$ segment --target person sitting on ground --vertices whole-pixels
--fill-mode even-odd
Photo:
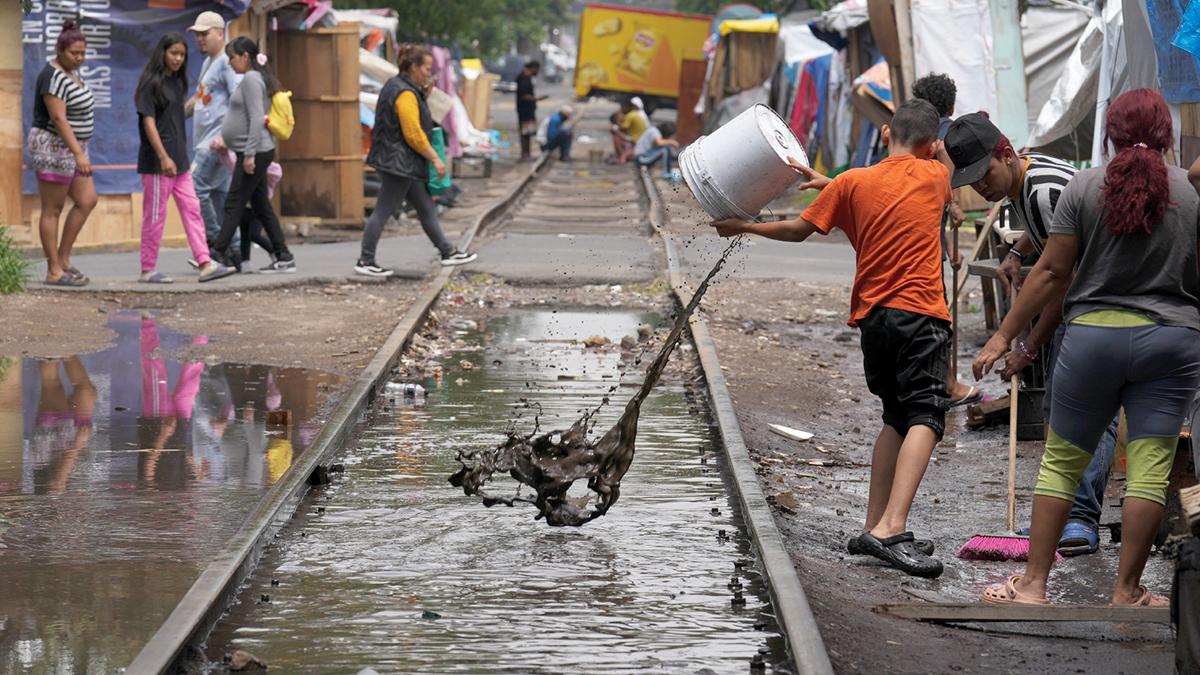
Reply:
[[[645,112],[641,99],[635,96],[630,100],[622,104],[621,109],[622,117],[620,125],[621,131],[635,143],[640,139],[642,135],[650,126],[649,119]]]
[[[633,155],[634,142],[622,129],[622,123],[625,119],[619,109],[610,116],[610,133],[612,137],[614,153],[605,160],[611,164],[625,164]]]
[[[671,164],[672,150],[676,150],[680,147],[678,141],[673,138],[676,131],[674,123],[668,122],[662,122],[646,130],[640,137],[635,146],[635,156],[639,166],[651,167],[661,160],[663,161],[664,177],[669,177],[671,173]]]
[[[546,133],[546,141],[542,145],[542,149],[546,154],[558,149],[560,161],[571,161],[570,153],[573,140],[574,110],[571,105],[563,105],[560,110],[548,118]]]
[[[1046,444],[1034,496],[1029,557],[1025,573],[984,590],[984,603],[1046,605],[1047,582],[1079,482],[1106,427],[1122,405],[1125,409],[1129,433],[1120,558],[1111,604],[1118,606],[1167,606],[1168,599],[1150,594],[1140,580],[1163,514],[1171,468],[1183,419],[1200,383],[1200,275],[1197,252],[1200,197],[1184,169],[1168,165],[1164,157],[1174,140],[1170,110],[1159,92],[1142,88],[1122,94],[1108,107],[1104,134],[1116,152],[1105,167],[1079,170],[1060,194],[1044,251],[1005,319],[974,361],[976,379],[988,373],[1031,319],[1065,293],[1063,313],[1067,326],[1058,358]],[[1200,174],[1200,161],[1191,170]]]
[[[1010,200],[1015,218],[1025,226],[1022,238],[1007,254],[1001,266],[1003,283],[1012,288],[1020,288],[1021,264],[1031,261],[1044,248],[1048,227],[1053,221],[1062,192],[1076,172],[1075,167],[1064,161],[1038,153],[1018,154],[1009,141],[984,113],[972,113],[961,117],[952,124],[945,140],[945,148],[956,169],[952,177],[953,187],[969,185],[987,201]],[[1114,417],[1097,445],[1078,489],[1067,525],[1059,542],[1059,552],[1066,556],[1094,553],[1099,547],[1099,525],[1104,495],[1118,438],[1118,418]],[[1031,366],[1043,345],[1048,348],[1043,405],[1045,418],[1049,420],[1057,358],[1067,326],[1061,322],[1063,299],[1060,294],[1041,308],[1035,325],[1007,358],[1003,376],[1007,379]]]
[[[956,102],[957,89],[953,79],[944,74],[931,73],[916,80],[912,86],[913,97],[925,100],[931,103],[939,113],[939,128],[938,141],[944,141],[951,122]],[[957,377],[957,364],[952,358],[948,375],[947,386],[951,399],[950,408],[972,405],[982,400],[982,392],[978,387],[960,382]],[[942,242],[945,253],[944,257],[956,272],[961,268],[962,258],[960,251],[952,249],[943,227]],[[956,229],[960,227],[966,218],[956,199],[952,199],[948,213],[950,226]],[[954,168],[942,145],[938,150],[937,156],[952,172]]]
[[[789,162],[807,178],[800,188],[822,191],[798,219],[750,223],[734,219],[712,223],[721,236],[751,233],[784,241],[802,242],[815,233],[843,229],[856,252],[856,272],[852,290],[849,325],[860,329],[866,385],[883,403],[883,425],[874,446],[865,530],[847,543],[850,553],[872,555],[909,574],[936,578],[944,570],[929,541],[917,541],[907,526],[909,511],[936,443],[943,435],[948,394],[946,384],[951,334],[942,278],[939,217],[950,198],[949,171],[934,159],[937,143],[938,113],[928,102],[917,99],[901,104],[881,136],[891,149],[888,157],[872,167],[848,170],[832,180],[794,161]]]

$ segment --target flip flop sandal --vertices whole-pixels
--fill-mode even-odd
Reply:
[[[68,274],[78,279],[81,279],[85,281],[89,281],[89,278],[79,270],[73,266],[70,266],[64,269],[64,274]]]
[[[1170,605],[1170,600],[1165,597],[1153,594],[1145,586],[1138,586],[1141,593],[1140,598],[1130,606],[1141,607],[1166,607]]]
[[[1015,583],[1021,578],[1018,574],[1010,577],[1003,583],[992,585],[985,589],[982,595],[982,601],[987,604],[1014,604],[1037,605],[1049,605],[1048,600],[1031,596],[1020,592],[1015,587]]]
[[[969,405],[973,405],[980,402],[983,397],[982,391],[977,387],[971,386],[967,395],[959,399],[951,401],[949,405],[949,408],[959,407]]]
[[[172,284],[173,280],[165,274],[161,272],[155,272],[150,275],[151,276],[139,278],[139,283],[158,284]]]
[[[70,287],[77,288],[86,286],[89,281],[85,278],[74,277],[64,272],[62,276],[57,279],[53,280],[48,279],[44,280],[44,285],[53,287]]]

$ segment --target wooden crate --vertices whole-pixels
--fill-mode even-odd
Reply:
[[[361,156],[353,156],[340,160],[328,158],[313,160],[292,160],[285,167],[285,179],[279,184],[283,208],[283,217],[319,218],[321,224],[361,226],[364,220],[363,165]]]
[[[335,27],[304,31],[281,31],[272,35],[279,77],[285,90],[291,91],[296,120],[296,130],[289,140],[279,144],[279,157],[285,173],[280,188],[281,218],[319,218],[322,224],[362,225],[364,212],[362,139],[359,115],[359,31],[357,23],[343,23]]]

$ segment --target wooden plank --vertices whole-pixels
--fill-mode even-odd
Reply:
[[[1170,611],[1168,607],[1116,607],[1108,605],[1052,605],[1038,606],[1014,604],[1010,605],[994,605],[978,603],[936,603],[917,602],[913,603],[883,603],[874,608],[875,612],[901,618],[925,621],[972,622],[1108,622],[1131,623],[1170,623]]]
[[[18,69],[0,70],[0,224],[17,225],[22,223],[22,187],[23,135],[21,106],[22,100],[22,71]]]
[[[702,131],[700,117],[694,113],[695,106],[703,94],[703,86],[707,68],[707,62],[702,60],[683,60],[679,80],[679,97],[677,103],[677,128],[676,137],[682,145],[687,145],[699,137]]]

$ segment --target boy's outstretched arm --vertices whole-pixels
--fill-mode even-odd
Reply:
[[[738,219],[729,219],[717,221],[711,223],[721,237],[728,237],[746,233],[755,234],[772,239],[791,242],[802,242],[818,230],[814,224],[806,220],[802,216],[792,220],[785,220],[765,222],[748,222]]]

